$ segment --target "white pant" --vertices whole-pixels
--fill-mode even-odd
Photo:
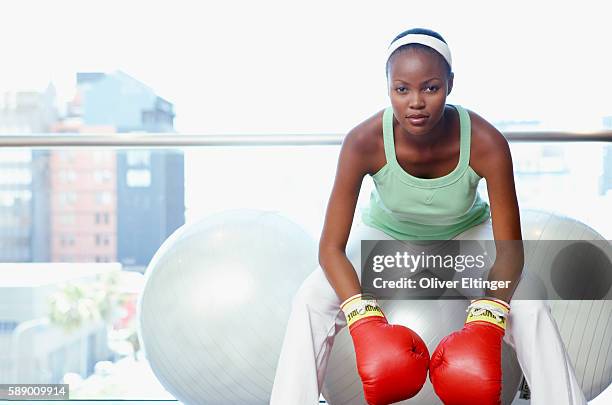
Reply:
[[[270,402],[271,405],[317,405],[335,335],[346,325],[345,318],[339,307],[340,301],[322,270],[319,266],[303,283],[295,296],[278,364]],[[545,301],[527,301],[513,300],[504,340],[515,349],[521,367],[531,391],[531,405],[585,405],[587,402],[575,377],[574,370],[548,305]],[[391,240],[392,238],[381,231],[361,224],[352,231],[346,249],[347,257],[358,271],[361,266],[361,240]],[[491,221],[487,222],[468,230],[461,235],[461,239],[493,240]]]

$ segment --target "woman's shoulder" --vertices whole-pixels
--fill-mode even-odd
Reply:
[[[490,153],[494,153],[501,148],[504,149],[508,144],[507,140],[498,129],[481,116],[472,110],[466,109],[469,113],[471,125],[471,132],[472,140],[471,144],[473,152]]]
[[[509,145],[507,140],[500,131],[484,118],[472,110],[466,109],[469,113],[471,125],[471,138],[470,165],[481,177],[486,177],[487,172],[487,168],[493,166],[489,163],[502,159],[506,159],[510,157]]]
[[[346,136],[343,143],[350,147],[350,149],[358,153],[370,154],[374,153],[384,147],[382,132],[382,117],[384,110],[380,110],[351,129]]]

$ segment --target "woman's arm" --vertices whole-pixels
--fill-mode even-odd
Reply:
[[[489,280],[496,280],[511,281],[509,289],[487,290],[485,295],[509,302],[519,281],[524,263],[524,257],[519,210],[515,188],[512,159],[508,142],[499,131],[483,119],[474,114],[473,120],[476,136],[473,145],[477,143],[477,156],[473,165],[475,170],[486,179],[492,218],[493,232],[496,243],[496,260],[489,274]]]
[[[346,136],[341,148],[336,175],[326,213],[324,225],[319,246],[319,262],[328,280],[341,301],[361,292],[359,281],[355,270],[346,255],[345,250],[349,235],[363,178],[370,171],[368,166],[376,146],[368,137],[366,131],[357,127]]]

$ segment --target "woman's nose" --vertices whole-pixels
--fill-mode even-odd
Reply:
[[[409,100],[409,107],[412,109],[420,109],[424,108],[425,105],[424,100],[421,95],[417,92],[413,92],[410,97]]]

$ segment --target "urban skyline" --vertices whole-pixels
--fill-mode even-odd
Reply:
[[[5,173],[16,173],[1,178],[0,191],[8,202],[0,210],[0,255],[3,261],[66,262],[120,262],[142,272],[161,243],[177,228],[184,223],[184,166],[182,153],[131,150],[121,151],[91,149],[76,151],[67,150],[28,150],[17,152],[6,151],[1,165]],[[77,76],[77,87],[63,114],[54,109],[55,91],[51,84],[43,92],[18,92],[4,97],[4,104],[0,109],[0,132],[20,130],[26,133],[61,133],[84,134],[89,132],[113,134],[135,131],[156,132],[173,132],[173,105],[153,92],[148,86],[121,72],[110,73],[80,72]]]

